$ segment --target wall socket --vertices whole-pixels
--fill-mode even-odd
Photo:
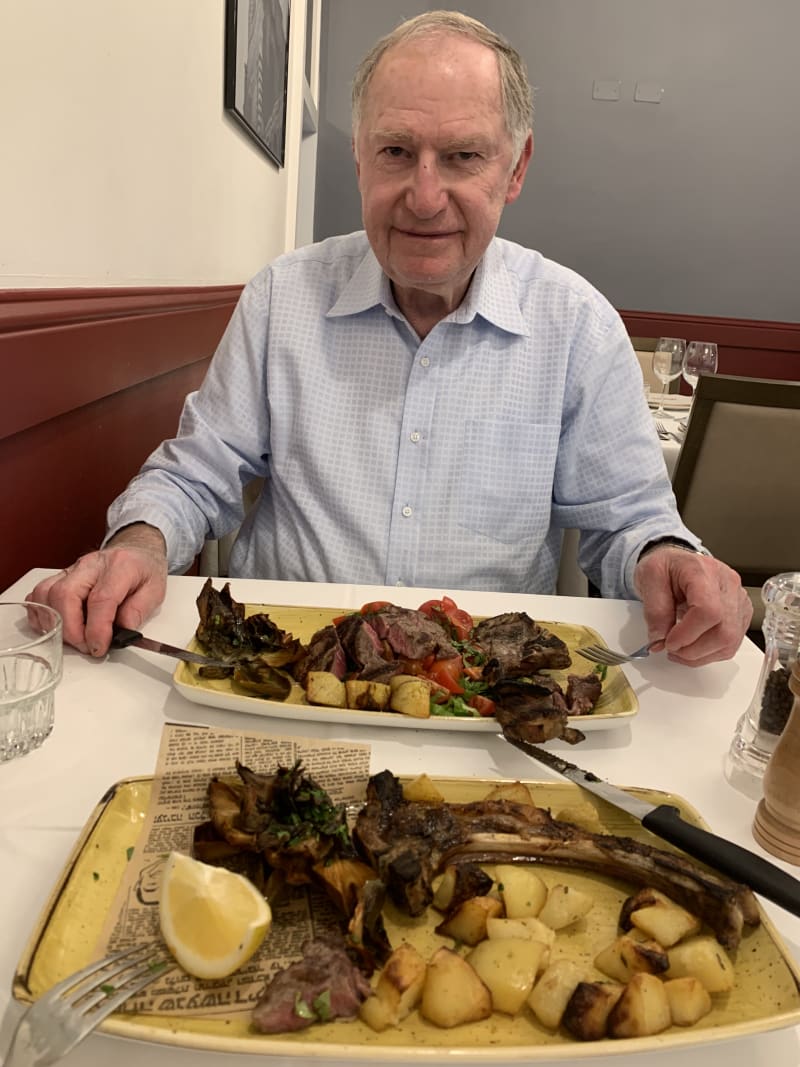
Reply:
[[[637,82],[634,91],[634,101],[641,102],[659,103],[662,101],[664,90],[663,86],[655,82]]]
[[[607,80],[594,80],[592,96],[594,100],[617,101],[620,99],[621,91],[621,81]]]

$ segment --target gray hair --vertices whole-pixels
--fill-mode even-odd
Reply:
[[[492,50],[497,57],[500,78],[501,100],[507,128],[511,137],[515,163],[521,153],[530,127],[533,107],[531,89],[524,60],[511,44],[479,21],[457,11],[437,10],[421,14],[404,22],[379,40],[364,58],[356,70],[352,86],[352,130],[355,139],[361,121],[365,97],[372,77],[381,58],[392,48],[408,40],[454,34],[472,39]]]

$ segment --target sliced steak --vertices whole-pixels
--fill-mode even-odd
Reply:
[[[563,669],[571,665],[571,656],[565,643],[545,628],[535,622],[524,612],[502,614],[482,621],[476,625],[471,635],[472,641],[483,649],[491,659],[487,669],[497,676],[510,677],[529,676],[542,670]]]
[[[309,671],[325,671],[335,674],[340,680],[344,679],[347,669],[346,655],[340,641],[337,629],[334,625],[329,625],[317,631],[312,637],[307,647],[305,658],[295,667],[294,676],[301,685],[305,686]]]
[[[400,659],[421,660],[432,654],[438,659],[455,657],[459,651],[453,646],[448,634],[440,624],[419,611],[392,605],[382,608],[370,616],[370,624],[381,639],[387,642],[396,657]]]
[[[566,701],[571,715],[578,715],[587,714],[593,710],[600,697],[602,689],[602,682],[598,674],[591,672],[586,675],[568,675],[567,683]]]
[[[371,991],[369,982],[348,956],[343,942],[322,936],[304,943],[302,958],[274,975],[267,985],[253,1011],[252,1021],[255,1028],[264,1033],[279,1033],[301,1030],[317,1022],[325,1022],[337,1018],[353,1019],[357,1014],[359,1006]]]

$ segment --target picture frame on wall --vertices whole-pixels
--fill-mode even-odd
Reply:
[[[226,0],[224,108],[267,156],[279,167],[283,167],[285,156],[286,114],[290,0]]]

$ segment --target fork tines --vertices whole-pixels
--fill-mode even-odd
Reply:
[[[593,662],[608,666],[619,665],[627,660],[626,656],[618,654],[607,648],[595,645],[575,650],[579,655]]]
[[[165,953],[156,946],[146,945],[123,950],[95,963],[72,975],[46,993],[37,1003],[44,1001],[59,1002],[70,1008],[76,1008],[85,1014],[98,1005],[103,1005],[105,1015],[119,1007],[135,993],[141,991],[159,974],[170,968],[170,962]]]

